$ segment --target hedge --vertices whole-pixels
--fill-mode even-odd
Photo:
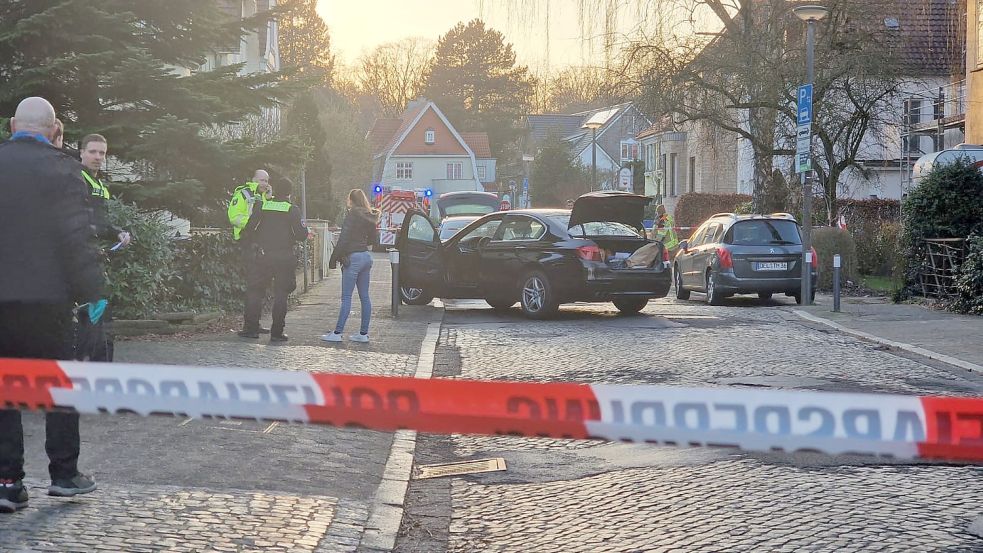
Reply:
[[[812,244],[815,249],[818,258],[819,274],[818,288],[824,290],[832,290],[833,274],[833,256],[837,254],[841,255],[841,284],[845,284],[847,280],[857,281],[857,268],[858,264],[856,242],[849,232],[837,228],[826,227],[814,229],[811,235]]]
[[[959,269],[959,273],[956,279],[956,295],[947,306],[951,310],[962,313],[983,315],[983,235],[972,235],[967,240],[967,254]]]
[[[714,214],[724,212],[737,212],[741,205],[752,201],[752,197],[744,194],[720,194],[698,193],[687,193],[680,197],[674,212],[674,219],[677,226],[697,227]]]

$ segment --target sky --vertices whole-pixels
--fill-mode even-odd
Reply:
[[[344,63],[351,63],[363,52],[383,43],[394,42],[407,37],[423,37],[435,41],[457,23],[480,17],[491,27],[503,33],[507,42],[512,43],[519,63],[527,65],[535,71],[556,70],[573,65],[602,65],[604,58],[602,30],[591,29],[591,23],[604,27],[589,16],[585,32],[581,32],[580,6],[595,4],[597,0],[318,0],[317,10],[328,26],[334,51]],[[621,19],[633,19],[616,26],[623,34],[634,26],[638,13],[631,18],[631,9]]]

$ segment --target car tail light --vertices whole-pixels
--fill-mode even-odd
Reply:
[[[729,269],[733,268],[733,262],[731,252],[725,248],[717,248],[716,253],[718,261],[719,268],[724,269]]]
[[[581,246],[576,249],[579,257],[585,260],[592,261],[602,261],[602,253],[600,248],[595,245],[589,245],[585,246]]]
[[[667,263],[670,262],[669,249],[667,248],[663,245],[662,250],[662,257],[663,261]]]
[[[812,268],[817,269],[818,269],[818,257],[816,251],[814,247],[812,247],[811,250],[811,264]]]

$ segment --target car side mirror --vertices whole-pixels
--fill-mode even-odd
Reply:
[[[689,245],[688,240],[684,239],[685,240],[680,241],[678,245],[679,249],[680,249],[685,252],[688,252],[688,247]]]

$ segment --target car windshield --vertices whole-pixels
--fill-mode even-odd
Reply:
[[[497,206],[492,206],[487,204],[475,203],[456,203],[444,207],[443,212],[445,216],[474,215],[483,215],[497,211]]]
[[[453,236],[466,225],[450,225],[448,226],[441,227],[440,232],[440,240],[445,241]]]
[[[587,222],[567,230],[572,237],[620,236],[623,237],[641,237],[639,231],[628,225],[617,222]],[[570,214],[553,216],[551,218],[565,227],[569,224]]]
[[[738,222],[732,226],[725,236],[724,242],[733,245],[800,245],[801,241],[798,226],[794,221],[784,220],[763,220],[750,220]]]

